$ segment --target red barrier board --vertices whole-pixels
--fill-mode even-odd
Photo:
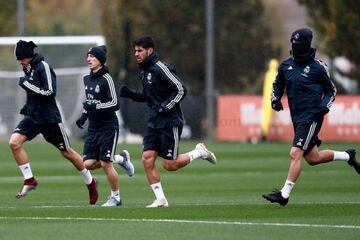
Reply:
[[[236,95],[220,95],[217,100],[217,125],[216,134],[217,140],[232,141],[239,141],[256,140],[261,137],[262,107],[262,96]],[[360,141],[360,96],[337,96],[329,112],[325,118],[322,129],[319,135],[322,140],[337,141]],[[290,141],[293,137],[293,129],[286,97],[282,99],[284,110],[279,112],[273,111],[269,134],[266,139],[273,140]]]

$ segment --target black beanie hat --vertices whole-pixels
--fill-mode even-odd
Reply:
[[[307,28],[302,28],[295,30],[291,35],[290,41],[291,43],[294,39],[295,40],[306,46],[310,47],[312,42],[313,34],[311,30]]]
[[[17,60],[21,60],[27,58],[33,58],[34,56],[34,48],[38,46],[33,42],[31,41],[27,42],[22,40],[19,40],[15,46],[15,48],[14,53]]]
[[[104,65],[106,61],[106,52],[107,54],[106,46],[102,45],[100,46],[98,46],[90,48],[87,54],[91,54],[97,58],[102,65]]]

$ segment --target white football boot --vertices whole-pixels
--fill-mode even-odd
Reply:
[[[108,202],[106,202],[100,206],[105,207],[111,207],[120,206],[122,205],[121,198],[120,201],[118,200],[114,197],[109,197],[107,201]]]
[[[213,164],[216,164],[217,162],[217,160],[215,154],[206,148],[205,144],[201,143],[198,143],[195,148],[195,149],[200,151],[201,153],[201,158],[208,161]]]
[[[135,169],[133,163],[131,161],[129,152],[126,150],[125,150],[118,154],[123,157],[124,160],[123,161],[120,165],[120,162],[119,164],[123,169],[125,169],[129,177],[133,176],[135,171]]]
[[[152,204],[151,204],[145,207],[148,208],[154,208],[169,207],[168,201],[164,198],[160,199],[155,199]]]

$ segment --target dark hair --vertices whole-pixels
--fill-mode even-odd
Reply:
[[[155,49],[155,45],[153,39],[149,36],[144,36],[139,38],[134,41],[133,42],[133,47],[138,46],[140,46],[146,49],[148,48],[152,48]]]

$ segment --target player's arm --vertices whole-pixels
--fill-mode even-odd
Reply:
[[[330,78],[330,74],[326,65],[325,64],[321,64],[320,78],[324,93],[320,106],[320,110],[323,115],[324,115],[329,112],[331,106],[335,99],[336,94],[337,90]]]
[[[133,101],[140,102],[146,102],[146,98],[145,94],[141,91],[136,91],[130,88],[126,85],[125,84],[121,86],[120,91],[120,97],[124,97],[132,99]]]
[[[156,63],[159,68],[163,78],[171,91],[171,92],[167,98],[161,104],[161,106],[157,106],[159,112],[165,111],[169,111],[171,109],[185,97],[186,93],[186,89],[179,77],[164,64],[160,61]]]
[[[281,69],[282,65],[280,65],[277,72],[275,80],[273,83],[271,97],[271,104],[272,108],[276,111],[279,111],[283,109],[283,107],[281,103],[281,99],[284,93],[285,85],[285,79]]]
[[[30,77],[31,76],[27,76],[20,78],[19,85],[27,91],[40,96],[48,97],[52,97],[56,95],[56,77],[52,70],[51,72],[50,66],[44,61],[40,63],[42,64],[37,72],[38,74],[39,72],[39,77],[44,80],[43,82],[43,86],[39,86],[33,83],[37,83],[41,82],[36,80],[38,79],[34,79],[34,81],[29,81]],[[36,77],[35,73],[33,77]]]
[[[88,118],[88,114],[86,110],[84,109],[81,115],[77,121],[75,122],[78,127],[82,129],[83,129],[83,127],[85,123]]]
[[[96,105],[96,109],[102,110],[105,111],[115,111],[119,110],[119,105],[115,87],[114,85],[114,81],[113,80],[109,74],[106,74],[103,76],[106,81],[106,84],[105,82],[107,97],[108,101],[106,102],[101,102],[97,104]]]

